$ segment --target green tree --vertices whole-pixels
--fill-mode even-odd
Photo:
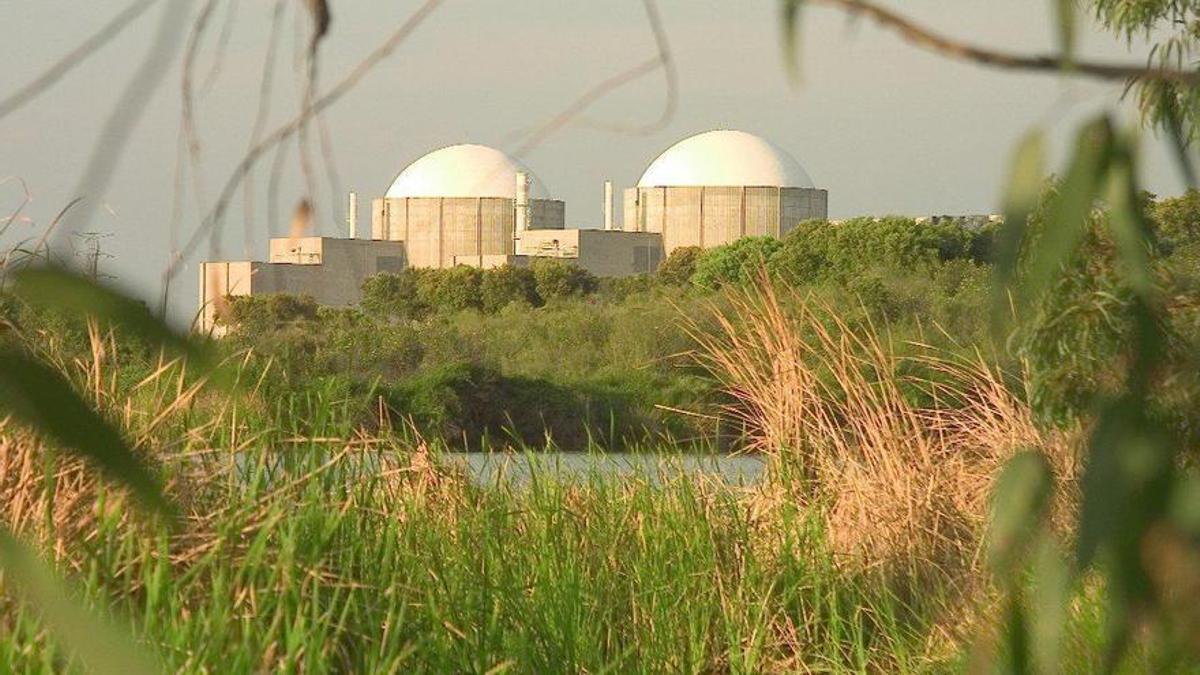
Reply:
[[[1186,71],[1194,69],[1194,55],[1200,48],[1200,0],[1091,0],[1090,4],[1096,16],[1105,27],[1128,41],[1136,39],[1152,39],[1151,65],[1167,70]],[[1132,79],[1144,122],[1162,129],[1189,145],[1200,130],[1200,91],[1195,82],[1150,77],[1150,72]]]
[[[1200,242],[1200,190],[1188,189],[1182,196],[1158,200],[1152,207],[1152,215],[1158,235],[1173,245],[1186,245]]]

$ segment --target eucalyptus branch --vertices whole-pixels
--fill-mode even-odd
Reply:
[[[904,40],[916,46],[949,58],[1008,70],[1051,72],[1056,71],[1108,80],[1135,80],[1164,82],[1192,85],[1200,84],[1200,71],[1190,71],[1163,67],[1153,68],[1136,65],[1077,60],[1061,54],[1024,55],[987,48],[958,40],[936,32],[897,13],[865,0],[800,0],[836,7],[850,14],[866,16],[885,28],[895,31]]]

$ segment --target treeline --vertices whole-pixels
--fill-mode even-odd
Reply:
[[[618,300],[632,293],[646,291],[658,284],[712,291],[726,285],[751,283],[763,271],[782,281],[796,285],[831,281],[861,286],[862,271],[877,268],[928,270],[947,262],[959,260],[981,265],[989,260],[994,227],[978,228],[957,219],[927,223],[908,218],[857,218],[833,225],[825,221],[804,221],[782,239],[770,237],[746,237],[728,245],[708,249],[685,247],[674,250],[654,274],[616,279],[601,279],[565,260],[537,259],[527,267],[507,265],[485,270],[462,265],[446,269],[409,268],[399,273],[380,274],[364,283],[362,309],[374,316],[394,320],[422,320],[437,312],[471,310],[492,314],[512,305],[534,309],[551,302],[595,296]],[[238,298],[228,321],[238,325],[256,318],[258,301]]]

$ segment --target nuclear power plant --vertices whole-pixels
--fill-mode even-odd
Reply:
[[[347,237],[296,237],[271,239],[268,261],[216,261],[200,263],[200,331],[216,329],[216,310],[224,297],[276,293],[305,294],[326,305],[353,305],[360,300],[362,282],[375,274],[401,271],[407,267],[444,268],[460,265],[490,268],[508,264],[522,266],[537,258],[557,258],[606,277],[651,273],[676,248],[688,246],[715,247],[751,235],[783,236],[803,220],[828,218],[828,191],[816,188],[802,166],[787,151],[756,135],[734,130],[714,130],[686,138],[661,153],[645,170],[636,186],[624,190],[623,221],[618,228],[613,213],[613,184],[605,180],[603,227],[566,228],[566,203],[553,199],[543,182],[519,161],[492,147],[469,144],[449,146],[426,154],[399,172],[384,195],[371,202],[371,239],[358,238],[358,196],[351,192],[347,206]]]

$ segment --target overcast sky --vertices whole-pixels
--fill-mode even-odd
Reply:
[[[602,222],[602,181],[614,179],[618,191],[633,184],[658,153],[682,137],[714,128],[735,128],[763,135],[789,150],[830,195],[830,216],[995,212],[1012,145],[1025,131],[1038,126],[1054,134],[1058,159],[1083,116],[1109,107],[1134,121],[1134,105],[1120,102],[1121,86],[1049,75],[1016,75],[948,61],[918,50],[875,26],[820,7],[806,11],[802,34],[802,82],[789,82],[782,53],[776,0],[661,0],[661,12],[679,74],[678,111],[665,129],[647,136],[624,135],[578,122],[560,130],[523,158],[556,198],[567,201],[567,227],[595,227]],[[369,199],[382,194],[398,171],[431,149],[469,141],[514,150],[523,131],[552,118],[593,85],[654,55],[655,46],[639,0],[579,1],[447,0],[402,47],[325,115],[341,186],[361,193],[363,222],[369,219]],[[0,177],[23,178],[34,200],[0,246],[38,234],[73,194],[106,117],[151,43],[161,9],[157,7],[32,104],[0,121]],[[89,229],[105,233],[103,270],[140,297],[154,298],[168,256],[180,119],[180,69],[177,62],[140,121],[104,195],[85,195],[99,205]],[[198,133],[201,139],[203,205],[209,205],[245,150],[253,124],[274,1],[221,0],[197,66],[198,86],[210,81],[197,100]],[[13,91],[81,42],[126,4],[125,0],[0,2],[0,98]],[[1055,44],[1048,0],[908,0],[886,3],[931,26],[982,44],[1022,51],[1049,51]],[[414,10],[413,0],[332,0],[333,28],[323,47],[322,81],[338,80]],[[268,155],[257,173],[256,210],[246,251],[242,197],[235,201],[218,250],[202,246],[200,258],[263,258],[268,235],[286,231],[286,222],[267,223]],[[665,99],[664,78],[655,72],[608,95],[588,111],[588,118],[612,124],[650,123],[659,117]],[[298,0],[289,0],[272,109],[274,125],[294,114],[299,103],[294,38],[308,28]],[[1146,136],[1141,157],[1145,187],[1163,195],[1183,190],[1163,142]],[[1090,28],[1081,37],[1081,52],[1090,57],[1141,62],[1146,51]],[[322,170],[317,211],[321,234],[341,234],[342,194],[333,199]],[[286,218],[304,191],[293,144],[279,188],[279,210]],[[192,260],[172,293],[172,313],[177,319],[196,311],[196,266]],[[179,228],[185,238],[200,222],[191,178]],[[0,183],[0,213],[10,213],[23,199],[17,182]],[[231,17],[229,39],[219,70],[213,67],[219,33]]]

